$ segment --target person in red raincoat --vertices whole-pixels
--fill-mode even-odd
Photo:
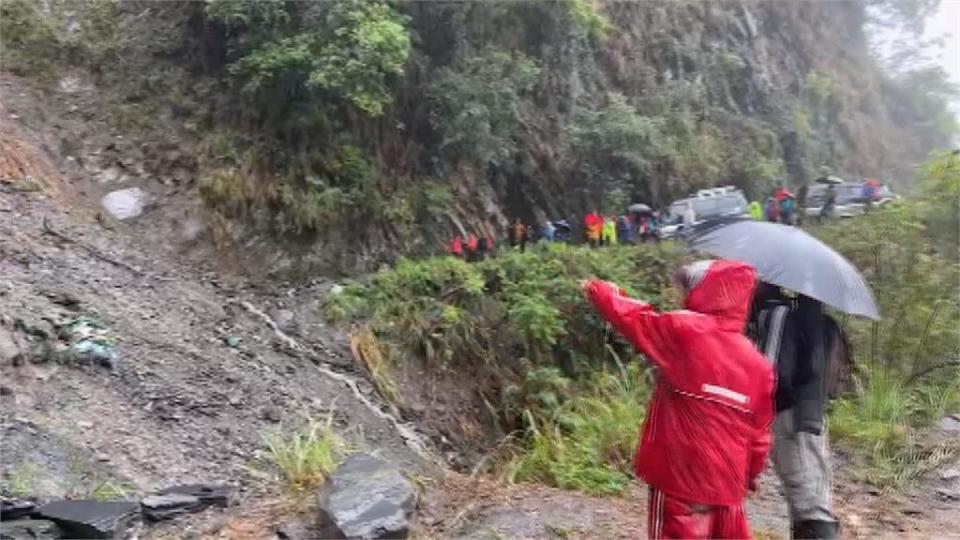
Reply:
[[[457,258],[463,258],[463,238],[459,235],[455,235],[451,241],[449,248],[449,254]]]
[[[595,211],[585,215],[584,222],[587,240],[591,247],[595,247],[599,245],[601,240],[603,224],[604,224],[603,218]]]
[[[643,428],[634,470],[650,487],[648,525],[649,538],[748,538],[752,535],[742,506],[749,489],[754,491],[757,478],[764,468],[770,445],[770,428],[774,415],[774,375],[771,365],[743,334],[756,281],[755,269],[742,263],[721,260],[696,262],[677,271],[674,282],[685,293],[684,310],[658,314],[649,304],[630,299],[614,284],[598,281],[585,281],[584,291],[596,310],[656,366],[656,385]]]
[[[466,260],[469,262],[475,262],[478,258],[479,241],[477,236],[471,232],[467,237],[466,246]]]

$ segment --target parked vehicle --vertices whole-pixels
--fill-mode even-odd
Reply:
[[[671,204],[660,228],[660,236],[664,239],[675,238],[682,235],[689,227],[710,219],[725,217],[746,217],[748,202],[742,190],[732,186],[701,190],[687,198],[676,201]],[[692,204],[693,214],[689,214],[689,209]],[[689,223],[692,216],[693,222]]]
[[[818,218],[821,214],[824,203],[827,198],[829,189],[834,189],[836,196],[832,216],[845,218],[862,215],[865,210],[865,203],[862,198],[862,183],[855,183],[843,182],[841,183],[829,184],[819,183],[808,186],[803,210],[806,217]]]
[[[831,185],[820,183],[808,186],[803,210],[806,217],[816,218],[821,215],[823,204],[826,198],[827,190],[832,186],[836,193],[835,205],[832,213],[833,217],[845,218],[859,216],[865,213],[867,201],[863,197],[863,182],[845,182]],[[882,184],[879,188],[879,197],[874,201],[874,205],[881,207],[891,202],[898,200],[899,196],[893,193],[888,186]]]
[[[882,207],[887,204],[898,201],[900,199],[900,195],[893,193],[889,186],[884,184],[879,187],[879,198],[875,201],[875,205]]]

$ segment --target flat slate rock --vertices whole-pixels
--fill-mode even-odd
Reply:
[[[158,495],[185,495],[195,497],[198,499],[203,507],[211,506],[226,507],[232,505],[235,499],[236,490],[233,486],[222,484],[190,484],[186,485],[173,486],[157,492]]]
[[[8,521],[30,516],[36,508],[36,504],[32,501],[21,499],[0,499],[0,520],[4,521]]]
[[[347,459],[331,476],[318,497],[321,533],[322,538],[356,538],[369,539],[392,538],[407,538],[411,525],[411,519],[416,503],[416,495],[408,481],[391,464],[368,454],[355,454]]]
[[[55,522],[44,520],[25,519],[19,520],[10,520],[4,519],[0,524],[0,539],[5,540],[49,540],[62,538],[62,532]]]
[[[106,502],[90,500],[64,500],[49,503],[39,508],[36,513],[37,517],[55,522],[70,537],[78,538],[101,539],[121,538],[129,525],[138,515],[140,511],[139,503],[131,502]]]
[[[146,497],[141,501],[142,511],[145,517],[152,521],[157,521],[170,519],[179,515],[199,510],[205,506],[196,496],[172,493],[161,495],[153,495]]]

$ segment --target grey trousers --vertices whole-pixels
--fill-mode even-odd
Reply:
[[[838,523],[832,511],[831,498],[831,473],[826,428],[821,436],[805,432],[795,433],[792,408],[779,412],[772,428],[774,441],[771,455],[775,471],[781,482],[788,505],[791,522],[795,524],[805,521],[820,521]]]

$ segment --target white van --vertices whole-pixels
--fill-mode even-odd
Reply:
[[[686,227],[684,223],[684,214],[689,205],[693,205],[695,224],[711,219],[723,217],[747,217],[747,208],[748,202],[742,190],[732,186],[714,188],[701,190],[687,198],[676,201],[670,205],[668,212],[660,226],[660,236],[664,239],[674,238],[681,235]]]

